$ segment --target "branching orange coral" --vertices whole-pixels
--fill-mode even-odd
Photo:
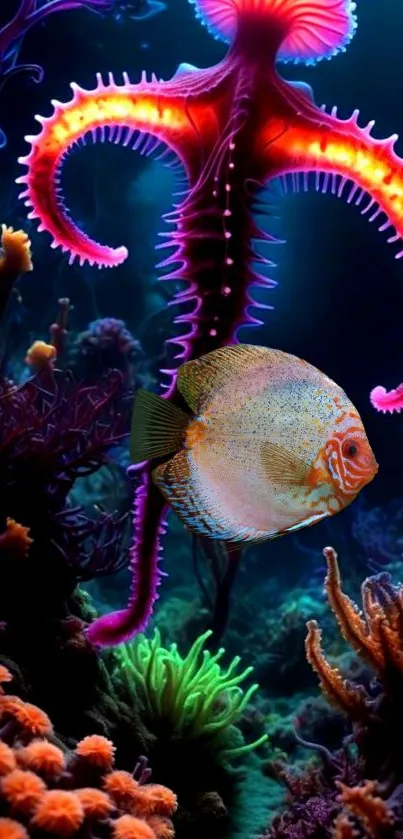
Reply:
[[[331,665],[324,655],[321,645],[321,630],[316,621],[311,620],[307,622],[308,632],[305,644],[306,655],[308,661],[319,677],[321,689],[332,704],[336,704],[339,708],[353,717],[360,716],[364,708],[364,693],[360,687],[355,687],[345,679],[337,668]]]
[[[376,784],[372,781],[368,781],[359,786],[348,787],[341,783],[338,784],[340,791],[339,801],[344,805],[343,810],[336,820],[332,835],[333,839],[354,839],[362,834],[360,828],[364,831],[364,835],[370,839],[382,839],[386,835],[393,835],[388,832],[393,826],[393,820],[386,802],[376,793]]]
[[[52,725],[46,714],[38,708],[25,702],[18,697],[6,695],[2,686],[13,678],[6,667],[0,665],[0,811],[4,817],[0,819],[0,839],[29,839],[34,836],[48,834],[54,839],[70,839],[74,837],[102,835],[106,839],[173,839],[173,828],[170,819],[176,808],[176,796],[162,785],[142,783],[126,772],[113,769],[115,748],[112,742],[99,735],[85,737],[72,753],[65,753],[47,738],[52,736]],[[101,787],[84,785],[82,779],[89,776]],[[62,779],[63,788],[58,787]]]
[[[386,684],[391,673],[398,671],[403,677],[403,587],[394,587],[386,574],[365,580],[362,586],[362,597],[363,611],[361,612],[353,601],[342,591],[340,574],[336,553],[332,547],[326,547],[323,552],[327,563],[327,575],[325,581],[325,587],[330,605],[339,625],[343,637],[362,658],[375,669],[379,679]],[[357,687],[343,678],[337,668],[333,667],[325,657],[321,648],[321,631],[316,621],[309,621],[305,647],[308,661],[319,676],[322,689],[329,699],[353,717],[363,714],[365,706],[366,693],[363,688]]]

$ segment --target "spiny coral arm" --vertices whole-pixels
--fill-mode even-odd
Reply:
[[[26,205],[32,207],[29,218],[40,218],[39,230],[47,230],[53,238],[52,247],[59,246],[70,253],[70,262],[77,256],[81,264],[86,261],[107,267],[120,264],[128,255],[125,247],[110,248],[93,241],[76,227],[66,211],[60,189],[60,175],[61,165],[66,154],[76,142],[91,134],[94,140],[107,140],[137,149],[142,145],[141,152],[146,153],[162,142],[166,144],[180,157],[186,142],[194,137],[194,129],[188,118],[184,101],[179,97],[164,95],[164,83],[143,82],[133,86],[124,73],[124,85],[116,85],[110,73],[108,86],[103,83],[102,78],[98,75],[96,88],[92,91],[86,91],[73,84],[73,100],[65,104],[54,102],[54,114],[48,118],[36,117],[43,127],[39,135],[25,138],[32,144],[31,153],[19,161],[28,166],[28,173],[17,180],[26,186],[20,197],[25,199]]]
[[[158,567],[161,537],[165,531],[165,517],[167,509],[162,495],[152,482],[150,471],[146,468],[143,473],[140,485],[136,493],[135,503],[133,545],[131,551],[131,563],[132,583],[129,603],[125,609],[101,616],[90,625],[87,631],[87,637],[94,646],[99,647],[113,646],[128,640],[135,634],[144,630],[149,622],[158,593],[158,587],[163,574]]]
[[[396,242],[403,237],[403,162],[394,151],[397,134],[385,140],[376,140],[371,136],[372,122],[365,128],[359,128],[357,111],[347,120],[341,120],[317,110],[317,118],[291,116],[288,120],[268,121],[260,136],[259,142],[261,153],[267,154],[267,168],[268,176],[296,173],[324,173],[330,177],[329,183],[333,192],[339,197],[346,195],[347,201],[362,205],[362,214],[369,214],[370,221],[383,217],[379,230],[394,228],[395,232],[389,237],[388,242]],[[330,176],[339,177],[335,182]],[[396,256],[403,256],[403,249]],[[368,200],[364,200],[366,192]]]
[[[400,384],[397,388],[390,391],[387,391],[383,386],[378,386],[373,389],[370,394],[370,401],[374,408],[380,412],[385,413],[400,413],[403,407],[403,384]]]
[[[365,707],[363,690],[349,683],[341,674],[337,668],[333,667],[326,658],[321,647],[321,631],[316,621],[307,621],[308,632],[305,643],[305,648],[307,660],[319,678],[321,689],[330,702],[353,717],[361,717]]]
[[[30,243],[28,236],[23,230],[14,231],[12,227],[6,227],[6,225],[2,225],[2,233],[0,242],[1,246],[0,255],[0,320],[3,315],[7,304],[10,293],[15,283],[21,274],[32,270]]]
[[[340,800],[356,819],[357,819],[371,839],[376,839],[383,835],[384,828],[389,828],[393,825],[393,820],[388,808],[387,804],[380,796],[376,795],[376,784],[372,781],[367,781],[361,786],[349,787],[340,782],[338,784],[340,791]]]
[[[336,618],[344,638],[357,652],[365,658],[376,668],[382,669],[384,665],[384,655],[378,640],[372,636],[365,620],[360,613],[358,608],[355,604],[342,590],[340,573],[336,553],[333,548],[328,547],[323,550],[327,565],[327,573],[325,581],[325,588],[331,608]]]

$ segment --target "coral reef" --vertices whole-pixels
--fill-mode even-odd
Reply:
[[[346,0],[330,3],[297,4],[270,2],[257,6],[250,0],[229,4],[198,0],[195,13],[222,39],[231,45],[226,57],[215,66],[201,69],[182,64],[172,79],[159,82],[155,76],[134,85],[124,73],[123,83],[116,83],[111,74],[106,83],[99,74],[94,90],[88,91],[74,83],[72,101],[57,104],[51,116],[40,119],[40,134],[28,137],[30,152],[19,160],[28,170],[17,180],[24,185],[21,196],[30,208],[29,218],[39,218],[40,225],[71,258],[101,266],[117,266],[127,258],[127,248],[104,246],[83,233],[70,218],[58,186],[65,157],[74,145],[85,138],[123,143],[148,156],[163,144],[158,159],[177,164],[188,185],[183,199],[166,218],[175,227],[160,246],[174,251],[158,266],[168,271],[161,279],[183,283],[170,302],[187,306],[175,321],[186,329],[169,340],[180,348],[174,360],[164,365],[163,374],[168,376],[166,397],[180,404],[176,387],[177,361],[193,359],[219,347],[236,342],[239,326],[260,324],[250,311],[251,306],[267,307],[251,298],[251,287],[273,287],[274,282],[256,271],[256,266],[271,264],[254,243],[276,240],[260,230],[252,211],[262,211],[262,190],[272,178],[282,177],[289,188],[307,189],[312,175],[315,188],[359,204],[368,196],[361,211],[373,220],[382,218],[380,230],[393,229],[388,241],[398,242],[403,232],[401,191],[402,163],[394,150],[395,137],[381,142],[371,136],[372,123],[363,128],[358,125],[358,111],[345,121],[316,107],[308,85],[287,82],[275,69],[276,60],[296,59],[311,62],[344,49],[356,26],[353,4]],[[133,547],[131,553],[132,586],[126,608],[99,618],[87,631],[93,645],[106,646],[125,641],[148,624],[158,590],[160,542],[165,529],[166,505],[151,480],[150,466],[145,466],[136,492]]]
[[[237,673],[239,657],[234,658],[226,670],[219,664],[225,650],[219,650],[215,655],[203,649],[212,632],[206,632],[195,641],[185,656],[181,656],[175,643],[169,649],[162,647],[159,631],[150,639],[140,636],[130,643],[114,650],[117,666],[113,677],[123,700],[129,705],[134,702],[145,728],[152,736],[152,742],[148,744],[147,754],[156,776],[173,788],[178,795],[179,807],[176,822],[179,830],[190,831],[192,836],[203,836],[205,830],[225,829],[231,816],[227,809],[236,799],[237,787],[241,776],[232,772],[231,767],[236,759],[250,752],[266,742],[268,734],[264,733],[253,743],[245,743],[239,725],[250,699],[257,689],[256,683],[243,692],[241,684],[250,675],[252,667]],[[175,755],[174,765],[169,757]]]
[[[369,578],[362,584],[362,612],[342,590],[336,553],[331,547],[324,550],[328,569],[325,585],[329,603],[336,618],[343,637],[376,676],[364,684],[346,677],[324,655],[321,645],[321,631],[316,621],[309,621],[306,642],[307,659],[318,675],[323,693],[332,704],[350,720],[351,731],[341,750],[331,753],[325,746],[307,742],[297,734],[300,743],[317,751],[321,758],[321,765],[313,765],[300,772],[281,766],[277,767],[278,774],[288,787],[288,807],[283,814],[276,817],[265,835],[266,839],[362,839],[387,839],[400,836],[403,829],[403,730],[401,712],[403,685],[403,586],[394,586],[387,572]]]
[[[170,819],[177,807],[176,796],[166,787],[148,782],[149,773],[142,762],[138,763],[139,777],[114,767],[115,747],[111,741],[100,735],[85,736],[71,751],[57,742],[50,719],[40,708],[4,692],[4,685],[13,679],[10,672],[1,665],[0,673],[0,839],[43,839],[48,836],[60,839],[101,836],[107,839],[172,839],[174,832]]]
[[[243,694],[237,683],[250,672],[236,674],[236,662],[226,671],[219,668],[216,657],[205,655],[205,669],[199,673],[198,643],[184,660],[168,652],[178,672],[177,688],[178,714],[198,706],[192,690],[204,688],[203,676],[208,677],[211,690],[199,712],[220,729],[208,733],[216,748],[208,750],[204,737],[192,737],[186,725],[161,737],[143,710],[169,701],[169,683],[163,697],[159,695],[169,671],[162,649],[156,657],[161,678],[155,685],[151,678],[141,691],[138,679],[120,678],[114,651],[100,657],[85,637],[85,628],[96,616],[89,599],[77,583],[115,572],[124,565],[125,514],[93,509],[91,519],[78,504],[78,484],[103,475],[97,485],[98,494],[107,470],[112,468],[112,480],[116,482],[117,466],[109,465],[109,449],[125,438],[129,419],[130,394],[120,371],[111,371],[94,383],[77,383],[69,372],[55,368],[60,354],[64,353],[69,303],[63,300],[58,318],[50,330],[52,344],[36,340],[28,351],[31,374],[21,385],[1,379],[0,490],[0,664],[13,674],[18,708],[24,701],[44,709],[56,726],[52,737],[64,751],[91,733],[114,741],[119,765],[124,773],[133,766],[133,755],[142,754],[152,761],[154,778],[176,790],[180,802],[175,817],[178,837],[217,835],[229,818],[228,809],[236,796],[238,780],[229,763],[236,752],[243,752],[242,735],[231,722],[240,717],[252,689]],[[0,269],[6,270],[10,285],[24,267],[30,267],[29,243],[23,233],[3,234],[3,255]],[[217,745],[224,728],[228,736],[222,738],[222,755]],[[12,262],[14,245],[21,258]],[[97,509],[102,497],[90,499]],[[138,649],[147,650],[147,641]]]
[[[240,673],[236,673],[240,658],[235,656],[226,671],[218,664],[226,651],[222,648],[214,655],[203,649],[212,632],[208,631],[198,637],[183,658],[174,643],[169,649],[163,648],[159,631],[155,630],[153,638],[138,636],[134,642],[119,647],[116,652],[120,674],[126,684],[129,694],[136,694],[143,707],[143,714],[149,726],[159,730],[159,735],[166,736],[170,733],[178,739],[201,742],[203,750],[224,759],[237,757],[256,748],[267,740],[267,734],[250,744],[233,745],[231,741],[236,733],[233,726],[240,718],[251,698],[258,688],[257,684],[252,685],[244,692],[240,686],[253,670],[250,666]]]

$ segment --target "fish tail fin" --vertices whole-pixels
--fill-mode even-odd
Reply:
[[[266,22],[279,36],[279,48],[277,58],[284,61],[312,63],[322,58],[328,58],[345,48],[352,37],[356,28],[355,3],[351,0],[188,0],[195,6],[197,15],[210,30],[215,37],[232,44],[244,21],[248,22],[249,33],[250,25],[254,18],[260,29]]]
[[[142,389],[136,394],[133,411],[131,427],[130,450],[131,462],[135,464],[177,452],[182,447],[185,430],[191,418],[179,408],[166,399],[154,393]]]

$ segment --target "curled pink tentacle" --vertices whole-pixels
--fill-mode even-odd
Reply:
[[[376,410],[383,413],[399,413],[403,408],[403,383],[393,390],[387,391],[383,386],[378,386],[373,389],[370,394],[370,399],[371,403]]]

